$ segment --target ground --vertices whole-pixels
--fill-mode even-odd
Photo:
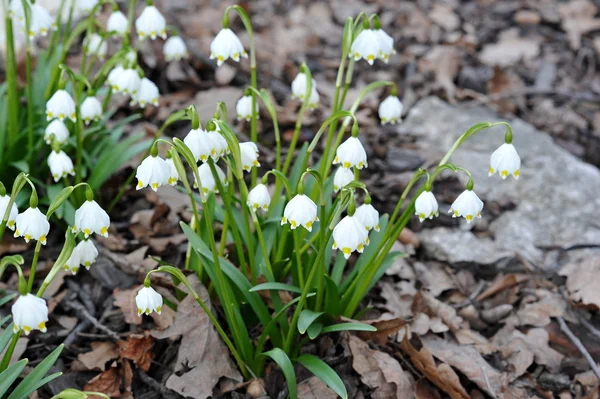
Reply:
[[[305,350],[318,354],[341,374],[352,398],[485,398],[594,398],[598,396],[599,322],[600,225],[594,216],[600,205],[600,79],[595,67],[600,60],[600,3],[589,0],[369,1],[278,2],[264,0],[244,3],[256,30],[259,84],[276,98],[283,138],[290,139],[299,103],[290,100],[290,84],[303,60],[310,66],[322,96],[319,109],[306,117],[301,140],[310,141],[330,109],[345,17],[362,12],[380,12],[383,27],[394,37],[397,51],[388,65],[358,63],[347,103],[371,80],[391,80],[398,85],[406,116],[403,124],[380,126],[376,109],[385,91],[367,97],[357,113],[369,158],[369,167],[363,175],[379,210],[389,213],[416,168],[437,163],[456,137],[477,122],[507,120],[513,125],[515,144],[524,162],[520,180],[487,178],[489,155],[502,141],[502,131],[484,133],[455,154],[454,162],[471,170],[476,181],[476,190],[485,203],[483,218],[470,225],[444,215],[422,224],[415,218],[401,236],[396,249],[408,253],[391,267],[364,304],[372,307],[365,317],[381,331],[370,335],[342,334],[313,342]],[[287,390],[278,368],[270,365],[263,383],[242,384],[223,344],[205,318],[184,316],[199,313],[192,300],[175,313],[166,309],[161,316],[138,318],[133,300],[146,272],[157,265],[148,255],[159,256],[173,264],[182,264],[186,245],[177,221],[190,218],[186,196],[169,187],[158,192],[129,190],[114,210],[110,238],[97,240],[101,255],[96,265],[74,277],[64,274],[46,292],[52,314],[49,332],[21,339],[18,354],[36,361],[63,341],[66,348],[55,368],[65,374],[37,395],[46,398],[68,387],[84,387],[121,398],[285,397]],[[185,39],[193,57],[187,62],[165,64],[158,42],[141,43],[141,65],[162,91],[160,107],[146,109],[143,122],[130,128],[152,135],[171,112],[194,102],[203,121],[210,118],[219,99],[231,110],[249,82],[249,63],[228,63],[218,69],[208,59],[209,44],[220,27],[224,3],[205,0],[160,1],[155,2]],[[466,182],[449,173],[435,186],[443,215]],[[298,367],[301,397],[322,399],[336,396],[320,382]],[[263,168],[273,162],[273,131],[266,112],[259,124]],[[101,198],[108,203],[138,159],[108,183]],[[50,242],[39,267],[48,269],[59,250]],[[4,242],[0,253],[23,251],[22,242]],[[190,126],[178,123],[166,135],[183,138]],[[125,99],[114,99],[121,117],[131,112]],[[16,290],[15,277],[0,282],[0,289]],[[232,29],[243,33],[242,24],[232,17]],[[170,281],[163,280],[161,293],[168,296]],[[248,133],[248,125],[235,123],[240,134]],[[73,53],[68,62],[76,66],[80,55]]]

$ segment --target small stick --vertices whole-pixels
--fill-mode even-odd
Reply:
[[[178,393],[168,388],[163,384],[159,382],[138,368],[137,371],[141,381],[146,384],[153,389],[163,397],[169,399],[176,399],[185,398]]]
[[[577,348],[584,357],[596,375],[600,381],[600,370],[596,363],[579,338],[575,336],[573,332],[570,330],[565,321],[564,318],[559,316],[557,319],[559,323],[561,331],[566,335]]]

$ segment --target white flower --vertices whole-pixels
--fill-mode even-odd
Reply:
[[[303,72],[299,72],[292,82],[291,86],[292,92],[292,97],[293,99],[297,98],[303,101],[306,95],[307,91],[307,75]],[[316,82],[314,78],[312,78],[312,86],[311,90],[316,90]]]
[[[316,89],[314,87],[311,91],[311,94],[309,98],[308,106],[310,110],[313,110],[319,105],[320,97]]]
[[[103,113],[102,104],[95,96],[86,97],[81,105],[80,112],[82,118],[86,125],[94,121],[99,121]]]
[[[452,213],[452,218],[459,217],[464,217],[469,225],[475,216],[476,217],[481,218],[481,211],[484,205],[474,191],[467,189],[461,193],[453,203],[448,213]]]
[[[365,203],[357,208],[354,217],[362,223],[367,231],[373,229],[378,232],[380,231],[379,220],[379,212],[370,204]]]
[[[118,81],[118,77],[123,73],[124,69],[122,65],[117,65],[110,71],[105,82],[108,86],[112,88],[116,85]]]
[[[76,1],[77,9],[83,14],[90,14],[94,9],[99,2],[101,0],[73,0]]]
[[[64,122],[60,121],[59,119],[55,119],[49,123],[45,130],[44,139],[47,144],[51,144],[53,139],[57,141],[58,143],[63,144],[68,140],[69,136],[69,131]]]
[[[398,97],[389,95],[385,100],[381,102],[378,111],[379,116],[383,125],[388,124],[386,123],[394,124],[401,121],[403,106]]]
[[[504,143],[492,153],[490,163],[489,176],[491,176],[497,172],[504,179],[510,175],[513,175],[515,179],[518,179],[520,175],[521,160],[513,144]]]
[[[239,120],[246,119],[246,121],[250,121],[252,117],[252,96],[244,96],[239,99],[236,104],[237,119]],[[255,105],[255,110],[258,119],[259,108],[258,102]]]
[[[17,206],[13,201],[6,225],[12,230],[16,229],[15,228],[15,222],[18,215],[18,210]],[[3,219],[6,212],[7,207],[10,201],[10,195],[5,195],[0,197],[0,221]]]
[[[99,35],[95,33],[93,33],[86,37],[83,44],[85,51],[88,56],[96,55],[98,58],[102,59],[106,56],[107,50],[107,44],[105,40]]]
[[[423,191],[417,198],[415,202],[415,215],[419,217],[420,222],[423,222],[425,218],[433,219],[434,215],[435,217],[439,216],[439,208],[438,203],[435,197],[431,191]]]
[[[197,162],[199,161],[206,162],[211,155],[215,160],[218,159],[220,151],[220,144],[214,142],[205,130],[199,128],[197,129],[192,129],[184,139],[184,144],[189,148]]]
[[[50,225],[44,214],[37,208],[31,208],[31,207],[16,217],[16,229],[13,237],[24,237],[25,241],[28,242],[32,239],[40,242],[45,246],[48,233],[49,233]]]
[[[361,59],[366,60],[372,66],[375,60],[375,59],[379,57],[381,50],[381,46],[377,36],[373,30],[369,29],[365,29],[356,37],[351,46],[351,50],[348,56],[354,57],[355,62]]]
[[[117,10],[112,13],[108,19],[107,24],[107,32],[116,32],[120,36],[124,36],[128,31],[128,19],[121,11]]]
[[[216,149],[217,155],[212,157],[216,160],[220,157],[230,153],[229,147],[227,141],[218,130],[210,131],[207,133],[212,147]],[[212,156],[212,150],[211,153]]]
[[[66,118],[70,118],[74,123],[76,120],[75,103],[72,97],[67,91],[63,90],[57,90],[50,99],[46,102],[46,117],[48,121],[57,118],[62,121]]]
[[[20,22],[24,22],[24,10],[22,2],[22,0],[11,0],[9,6],[9,16],[17,18]]]
[[[179,36],[172,36],[166,41],[163,47],[164,58],[168,62],[175,60],[179,61],[180,60],[189,57],[189,53],[186,45],[183,39]]]
[[[74,275],[76,275],[79,269],[81,261],[80,260],[79,250],[75,247],[72,252],[70,257],[69,257],[65,263],[64,268],[65,271],[69,271]]]
[[[203,162],[198,169],[200,180],[204,194],[208,194],[212,192],[218,193],[219,191],[215,180],[213,175],[209,164]],[[218,165],[214,165],[216,170],[217,175],[222,185],[225,187],[228,185],[228,182],[224,172]],[[195,177],[194,188],[199,188]]]
[[[173,160],[172,158],[167,158],[166,161],[169,167],[169,173],[167,183],[168,184],[172,186],[176,186],[179,179],[179,176]]]
[[[84,236],[86,239],[93,233],[99,234],[104,237],[108,237],[108,229],[110,225],[110,219],[106,211],[100,207],[100,206],[95,200],[87,200],[75,211],[75,223],[73,227],[73,233],[83,232]]]
[[[354,174],[352,170],[341,167],[339,167],[336,171],[334,178],[333,184],[334,192],[337,192],[354,180]]]
[[[245,142],[239,144],[241,156],[242,169],[250,173],[252,167],[258,167],[261,165],[258,161],[259,152],[257,147],[254,142]]]
[[[125,60],[131,64],[132,64],[137,61],[137,53],[135,49],[130,49],[125,55]]]
[[[11,309],[13,321],[13,332],[23,331],[28,336],[32,330],[38,330],[44,333],[47,331],[46,324],[48,320],[48,308],[45,300],[29,293],[25,295],[20,295],[13,305]]]
[[[284,210],[284,215],[281,221],[281,225],[289,223],[292,230],[297,228],[299,226],[304,226],[308,231],[312,231],[312,227],[315,222],[319,221],[317,214],[317,206],[309,197],[304,194],[298,194],[288,202]]]
[[[247,205],[255,210],[260,209],[267,211],[269,206],[271,202],[271,198],[267,187],[265,184],[259,183],[249,192],[247,200]]]
[[[355,167],[358,169],[366,168],[368,166],[366,152],[359,139],[355,137],[350,137],[336,149],[336,156],[332,164],[340,164],[342,167],[347,168]]]
[[[72,161],[69,157],[64,151],[60,150],[58,152],[53,150],[48,157],[47,162],[55,182],[57,182],[62,178],[68,175],[75,176],[74,166]]]
[[[390,55],[397,53],[396,52],[393,46],[393,38],[382,29],[376,29],[373,31],[378,41],[380,46],[380,50],[378,58],[388,64]]]
[[[96,262],[99,253],[97,249],[92,241],[87,239],[83,239],[75,248],[78,252],[80,264],[89,269],[92,264]]]
[[[30,19],[29,36],[32,38],[38,35],[47,36],[48,32],[52,29],[56,29],[56,25],[53,19],[50,14],[45,8],[41,6],[37,3],[30,4]],[[25,21],[23,17],[22,22],[25,25]]]
[[[135,24],[139,39],[142,40],[149,37],[153,40],[159,36],[163,39],[167,39],[166,26],[166,20],[160,12],[155,6],[146,6],[139,17],[136,19]]]
[[[364,225],[354,216],[346,216],[337,224],[333,231],[333,238],[334,240],[332,248],[335,249],[341,249],[345,258],[348,259],[353,251],[361,253],[363,252],[365,246],[369,244],[368,232]]]
[[[122,69],[118,75],[114,74],[114,79],[111,79],[112,83],[112,87],[114,91],[119,92],[125,95],[131,95],[133,98],[137,93],[141,83],[141,79],[138,73],[135,69]]]
[[[237,35],[229,28],[223,28],[212,41],[210,47],[210,59],[217,59],[217,65],[220,66],[229,58],[233,59],[234,61],[239,62],[240,56],[245,58],[249,57],[244,49],[242,44]]]
[[[132,96],[132,105],[136,104],[136,103],[140,105],[140,107],[145,108],[146,104],[151,104],[157,107],[159,106],[159,90],[157,86],[150,80],[145,77],[141,80],[137,93]]]
[[[147,316],[153,311],[160,315],[163,302],[162,296],[158,293],[151,287],[142,287],[138,292],[135,299],[137,307],[138,315],[141,316],[144,312]]]
[[[155,192],[161,186],[168,183],[170,172],[169,166],[166,161],[159,157],[150,155],[144,159],[138,167],[136,173],[136,178],[138,179],[138,183],[136,187],[137,190],[144,188],[146,186],[150,186]]]

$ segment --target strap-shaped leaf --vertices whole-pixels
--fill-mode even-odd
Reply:
[[[351,322],[347,323],[342,323],[329,326],[323,328],[321,332],[324,333],[344,331],[367,331],[372,332],[377,331],[377,328],[371,325],[366,324],[362,323]]]
[[[22,399],[26,398],[34,391],[39,388],[38,384],[44,379],[44,377],[57,360],[65,345],[61,344],[53,351],[30,373],[23,380],[7,399]],[[57,374],[53,377],[56,378]]]
[[[13,332],[13,323],[12,323],[7,326],[7,327],[0,335],[0,352],[4,351],[4,350],[10,341],[14,333]]]
[[[296,286],[288,284],[275,282],[269,282],[265,283],[259,284],[251,288],[249,292],[254,292],[264,290],[288,291],[300,294],[302,293],[302,289]]]
[[[57,378],[63,374],[62,372],[59,372],[52,374],[40,380],[33,386],[28,388],[27,391],[29,392],[28,394],[13,398],[14,393],[9,396],[9,399],[27,399],[29,395],[30,394]],[[18,389],[22,386],[24,382],[20,382],[22,383],[18,385],[17,389]]]
[[[297,399],[297,387],[296,378],[293,366],[291,361],[285,352],[279,348],[275,348],[269,351],[262,354],[269,357],[277,363],[281,369],[287,382],[290,399]]]
[[[22,359],[22,360],[8,367],[4,372],[0,373],[0,396],[4,396],[10,387],[13,382],[17,379],[22,371],[25,367],[27,363],[27,359]]]
[[[336,372],[327,364],[315,356],[307,354],[297,357],[296,361],[310,371],[328,386],[343,399],[347,399],[348,395],[343,382]]]
[[[300,333],[304,334],[306,331],[315,320],[321,316],[325,312],[314,312],[305,308],[300,314],[298,321],[298,329]]]
[[[323,324],[318,322],[316,323],[311,324],[307,330],[307,334],[311,340],[314,340],[321,333],[323,328]]]

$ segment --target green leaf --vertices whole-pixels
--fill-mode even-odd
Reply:
[[[297,357],[296,361],[306,368],[333,390],[339,396],[344,399],[349,398],[343,382],[336,372],[327,364],[315,356],[307,354]]]
[[[287,355],[284,351],[279,348],[275,348],[270,351],[262,353],[269,357],[277,363],[281,369],[287,382],[290,399],[297,399],[297,387],[296,378],[294,370],[292,363]]]
[[[308,328],[315,320],[321,316],[325,312],[314,312],[305,308],[300,314],[298,321],[298,329],[301,334],[304,334]]]
[[[11,319],[11,315],[8,315],[4,317],[5,318],[0,319],[0,328],[8,321]],[[1,352],[3,348],[0,348],[0,352]]]
[[[294,193],[299,180],[301,175],[304,172],[303,167],[308,156],[308,143],[304,143],[297,156],[291,171],[289,175],[289,183]]]
[[[6,328],[0,335],[0,352],[2,352],[6,347],[12,338],[13,334],[13,322],[6,327]]]
[[[283,283],[273,282],[270,282],[259,284],[251,288],[249,292],[254,292],[264,290],[269,290],[288,291],[300,294],[302,293],[302,289],[293,285]]]
[[[336,284],[330,277],[326,275],[325,278],[325,288],[326,286],[325,295],[325,309],[324,309],[327,314],[336,316],[341,314],[340,297],[338,288]]]
[[[5,304],[9,302],[13,299],[19,294],[17,293],[12,293],[14,294],[7,295],[1,298],[0,299],[0,307],[4,306]],[[0,326],[2,325],[0,322]]]
[[[316,323],[311,324],[307,330],[307,334],[311,340],[314,340],[321,333],[323,328],[323,324],[318,322]]]
[[[25,367],[27,363],[27,359],[23,359],[18,362],[8,367],[4,372],[0,373],[0,397],[2,397],[6,394],[9,389],[11,385],[19,376]]]
[[[350,322],[348,323],[342,323],[329,326],[325,327],[321,332],[324,333],[344,331],[367,331],[372,332],[377,331],[376,327],[367,324],[361,323]]]
[[[65,346],[61,344],[53,351],[30,373],[22,381],[8,398],[9,399],[25,399],[34,391],[39,387],[38,384],[43,379],[46,374],[55,363],[60,355],[64,347]]]

